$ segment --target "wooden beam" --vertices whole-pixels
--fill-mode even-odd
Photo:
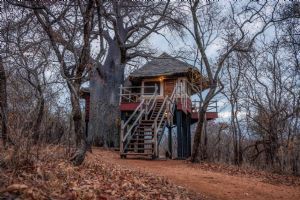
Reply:
[[[176,118],[177,134],[177,156],[178,158],[182,158],[182,111],[178,110],[176,110]]]

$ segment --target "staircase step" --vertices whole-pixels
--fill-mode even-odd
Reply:
[[[127,152],[129,153],[121,153],[121,155],[135,155],[148,156],[153,155],[153,153],[139,153],[133,152],[135,153],[131,152]]]
[[[145,129],[147,130],[140,128],[142,129],[140,129],[135,133],[138,134],[151,134],[155,132],[153,130],[149,130]]]
[[[135,141],[149,141],[154,139],[150,138],[144,138],[142,139],[131,139],[130,142]]]
[[[152,125],[154,123],[154,119],[152,122],[142,122],[138,125]]]
[[[153,150],[155,149],[151,147],[149,148],[127,148],[124,150],[131,151],[138,150],[136,151],[141,150]]]
[[[127,145],[151,145],[154,143],[151,142],[147,143],[143,143],[141,142],[139,143],[135,142],[131,142]]]
[[[140,126],[136,128],[142,128],[151,129],[152,128],[152,124],[140,124]]]
[[[163,117],[159,117],[158,120],[159,120]],[[157,117],[155,117],[151,119],[153,119],[153,120]]]
[[[151,130],[152,128],[152,123],[151,125],[147,125],[141,124],[141,125],[136,128],[138,129],[142,129],[145,130],[143,129]]]
[[[146,136],[144,137],[150,136],[154,136],[154,132],[153,134],[136,134],[136,136]],[[143,139],[144,139],[144,138],[143,137]]]
[[[140,125],[151,126],[153,123],[154,122],[150,123],[143,123],[143,122],[138,125]]]

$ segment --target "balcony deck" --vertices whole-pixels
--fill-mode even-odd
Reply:
[[[181,110],[187,114],[188,113],[192,114],[191,115],[191,117],[192,123],[196,123],[198,120],[198,113],[200,106],[200,102],[198,101],[191,101],[191,99],[189,98],[187,99],[186,104],[186,110],[185,107],[181,101],[179,97],[178,100],[176,104],[177,109],[180,110]],[[132,112],[137,108],[140,103],[140,101],[139,100],[131,101],[125,100],[127,101],[120,102],[120,111],[123,112]],[[212,120],[218,118],[217,106],[217,102],[215,101],[212,101],[208,107],[208,110],[206,114],[206,119],[208,120]]]

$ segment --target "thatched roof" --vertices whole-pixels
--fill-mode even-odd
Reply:
[[[171,56],[166,53],[162,53],[159,57],[152,60],[133,72],[129,75],[129,80],[132,81],[139,81],[146,78],[165,77],[176,76],[174,77],[184,76],[188,78],[190,82],[199,84],[202,80],[202,85],[206,78],[202,76],[198,69],[195,67],[187,63],[177,59]]]
[[[140,78],[162,76],[180,75],[188,73],[191,70],[198,70],[193,66],[191,65],[172,57],[166,53],[162,53],[159,57],[152,60],[130,74],[129,76],[133,78]]]

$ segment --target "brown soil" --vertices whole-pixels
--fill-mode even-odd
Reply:
[[[228,173],[211,171],[189,164],[185,161],[179,160],[152,160],[130,159],[120,159],[117,152],[105,151],[96,149],[92,152],[99,155],[105,159],[102,159],[106,162],[120,165],[121,167],[133,169],[148,173],[155,175],[162,176],[166,178],[177,185],[198,193],[203,194],[209,197],[217,199],[229,199],[248,200],[252,199],[259,200],[271,199],[272,200],[280,199],[287,200],[300,200],[300,186],[295,184],[292,187],[285,184],[276,184],[266,183],[264,178],[254,177],[247,175],[243,176],[239,174],[237,175],[229,175]]]
[[[168,200],[179,200],[183,199],[190,200],[203,200],[208,198],[200,194],[176,185],[165,178],[157,176],[153,176],[148,173],[142,173],[138,170],[134,169],[129,169],[121,165],[111,162],[111,160],[104,162],[103,153],[107,156],[112,155],[117,155],[103,151],[97,151],[93,154],[88,153],[85,161],[82,165],[75,167],[68,161],[68,157],[64,148],[48,146],[39,150],[40,156],[38,160],[36,157],[29,157],[30,161],[25,157],[18,157],[18,160],[12,155],[17,155],[12,151],[1,151],[0,145],[0,200],[9,199],[47,200],[51,199],[60,200],[73,200],[77,199],[88,200],[112,200],[127,199],[138,200],[142,199],[149,200],[155,199]]]

